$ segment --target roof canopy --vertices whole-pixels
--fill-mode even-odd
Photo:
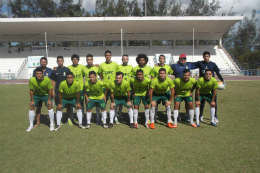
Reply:
[[[1,42],[10,41],[22,41],[33,38],[46,32],[49,34],[48,40],[56,41],[60,41],[64,40],[69,41],[84,41],[107,40],[120,40],[122,28],[124,40],[192,40],[193,27],[195,31],[195,39],[212,40],[219,40],[230,26],[243,19],[243,16],[198,16],[170,17],[166,17],[67,17],[63,18],[59,17],[55,18],[0,18],[0,38]]]

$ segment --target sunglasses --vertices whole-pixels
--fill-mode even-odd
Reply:
[[[180,59],[182,60],[186,60],[186,57],[182,58]]]

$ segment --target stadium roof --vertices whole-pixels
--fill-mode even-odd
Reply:
[[[52,40],[66,39],[78,41],[83,39],[96,40],[100,40],[120,39],[121,28],[123,29],[124,39],[138,40],[143,39],[184,39],[192,39],[192,32],[194,27],[195,33],[195,39],[217,40],[221,38],[228,28],[237,22],[242,20],[243,16],[198,16],[168,17],[170,16],[163,17],[159,17],[154,17],[66,17],[44,18],[0,18],[0,38],[1,42],[8,41],[20,41],[31,38],[46,32],[53,35],[59,35],[64,37],[53,37]]]

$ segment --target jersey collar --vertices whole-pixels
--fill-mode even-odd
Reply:
[[[184,81],[183,78],[184,77],[181,77],[183,82],[186,83],[189,82],[190,78],[189,79],[187,82]]]
[[[111,64],[112,62],[111,60],[109,63],[105,62],[107,64]]]

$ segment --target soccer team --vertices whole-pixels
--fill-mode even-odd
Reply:
[[[62,56],[57,56],[57,64],[59,65],[52,70],[46,67],[48,62],[46,58],[42,57],[40,61],[41,66],[35,69],[33,73],[34,75],[29,82],[31,103],[30,104],[29,117],[30,125],[26,131],[29,132],[40,125],[40,118],[42,102],[47,106],[50,120],[50,131],[56,131],[60,129],[63,109],[66,108],[67,112],[68,124],[73,125],[72,121],[73,117],[73,107],[76,109],[79,129],[91,128],[90,122],[92,115],[92,109],[96,106],[96,124],[102,124],[103,128],[112,128],[114,123],[119,124],[122,122],[122,106],[127,106],[130,123],[130,128],[138,128],[138,113],[139,105],[143,102],[145,109],[145,122],[144,126],[151,129],[155,128],[156,117],[158,108],[158,104],[162,103],[166,107],[167,125],[170,128],[177,128],[177,124],[179,115],[180,104],[184,99],[185,103],[187,121],[194,127],[200,127],[200,121],[203,121],[203,112],[205,100],[210,104],[211,125],[216,127],[218,122],[217,113],[217,94],[218,84],[217,80],[213,77],[215,72],[220,80],[225,84],[224,80],[220,74],[217,65],[209,60],[210,56],[210,52],[204,52],[203,57],[204,61],[200,61],[193,63],[186,62],[186,55],[181,54],[179,58],[179,62],[170,66],[165,64],[165,55],[159,55],[159,62],[153,69],[147,65],[148,61],[148,57],[144,54],[140,54],[135,58],[139,66],[133,67],[127,64],[129,60],[128,55],[122,55],[122,66],[116,63],[111,61],[112,52],[108,50],[104,52],[106,61],[98,66],[93,64],[93,55],[89,54],[86,56],[87,66],[79,64],[80,57],[74,53],[71,57],[72,63],[68,68],[64,66],[64,60]],[[196,82],[196,79],[191,77],[190,69],[200,69],[200,77]],[[111,100],[109,117],[110,121],[107,125],[107,118],[106,105],[109,98]],[[54,97],[57,110],[56,115],[56,126],[54,122],[53,99]],[[196,123],[193,122],[194,117],[193,96],[193,92],[195,89],[195,111]],[[173,120],[172,122],[171,105],[174,100]],[[35,108],[37,124],[33,125]],[[172,74],[176,77],[173,80],[167,76]],[[86,107],[86,117],[84,114],[84,99]],[[119,107],[119,118],[117,118],[117,107]],[[149,110],[149,104],[151,104],[151,108]],[[102,116],[100,119],[100,109]],[[101,80],[97,79],[99,75]]]

